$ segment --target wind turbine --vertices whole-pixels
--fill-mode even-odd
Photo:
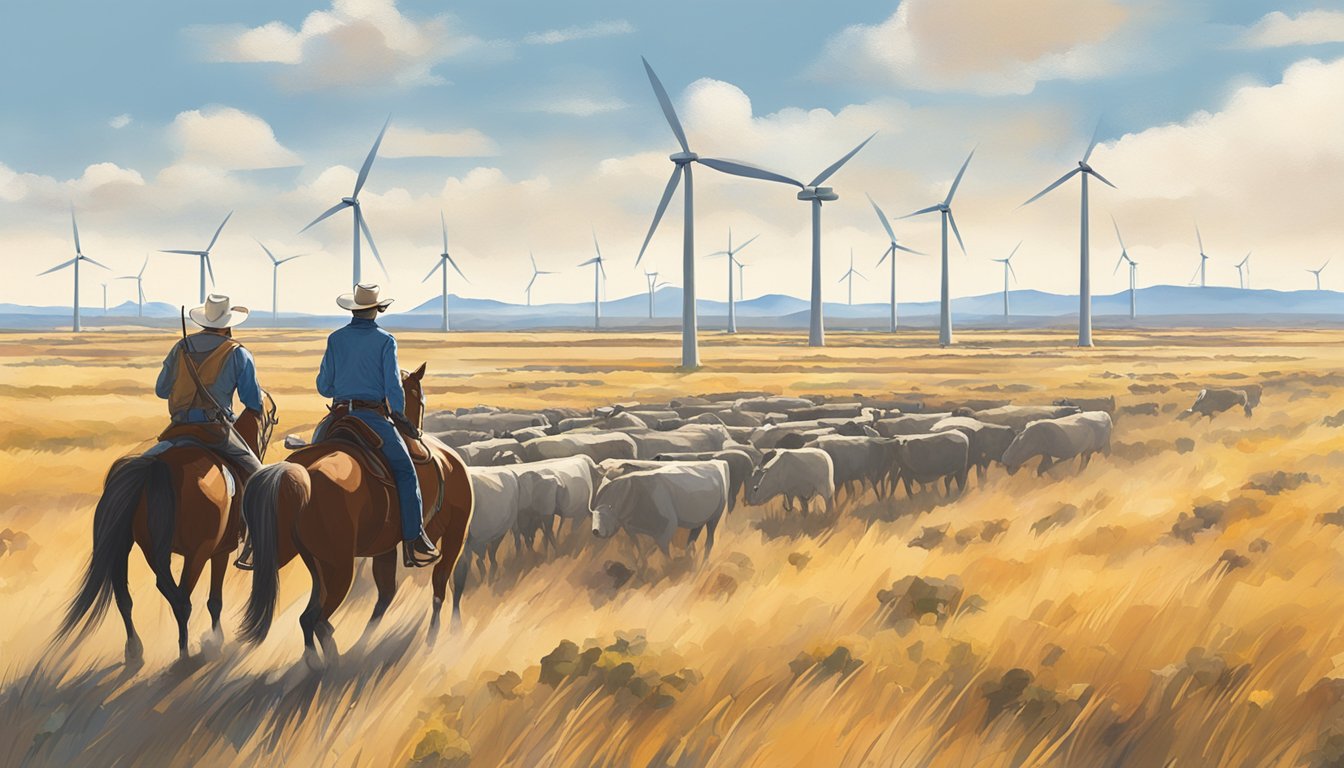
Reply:
[[[945,347],[953,344],[952,337],[949,280],[948,237],[948,229],[949,223],[964,255],[966,250],[953,216],[951,206],[955,193],[974,154],[974,148],[964,162],[954,180],[945,199],[941,202],[901,217],[907,218],[937,211],[941,214],[942,228],[940,321],[939,344]]]
[[[1238,270],[1239,282],[1239,286],[1243,289],[1249,289],[1250,268],[1249,263],[1251,256],[1251,251],[1234,267]]]
[[[870,196],[868,196],[869,201],[888,235],[890,239],[889,246],[875,266],[880,266],[889,256],[891,260],[890,269],[890,320],[889,331],[894,333],[897,329],[896,266],[895,250],[899,250],[914,254],[923,255],[919,252],[899,244],[892,228],[885,214]]]
[[[1321,290],[1321,283],[1320,279],[1321,273],[1328,265],[1331,261],[1328,259],[1320,268],[1313,270],[1309,269],[1305,270],[1314,275],[1315,279],[1315,290],[1320,291]]]
[[[1093,347],[1091,328],[1091,314],[1089,212],[1088,177],[1092,176],[1108,186],[1115,188],[1115,186],[1090,166],[1088,161],[1098,142],[1098,134],[1100,125],[1099,123],[1086,150],[1077,166],[1028,200],[1023,205],[1027,205],[1041,198],[1076,175],[1081,176],[1080,255],[1079,326],[1078,347]]]
[[[1010,316],[1009,294],[1010,277],[1016,281],[1016,274],[1011,262],[1022,243],[1020,241],[1012,250],[1008,257],[1000,259],[992,259],[995,263],[1000,263],[1004,265],[1004,285],[1003,294],[1004,316],[1006,318]]]
[[[149,256],[146,255],[142,268],[136,275],[130,276],[122,276],[115,278],[121,280],[135,280],[137,285],[137,317],[143,317],[143,303],[145,298],[143,288],[143,276],[147,267]]]
[[[277,259],[273,253],[264,244],[257,240],[258,244],[268,256],[273,265],[273,296],[272,319],[273,324],[278,321],[278,270],[279,266],[289,261],[296,259],[305,254],[300,254],[286,257],[282,259]]]
[[[1198,278],[1200,287],[1203,288],[1207,287],[1206,280],[1206,263],[1210,258],[1204,252],[1202,242],[1202,237],[1198,225],[1196,224],[1197,241],[1199,245],[1199,254],[1200,258],[1199,267],[1189,283],[1193,284],[1196,276]]]
[[[320,215],[301,230],[302,233],[319,222],[346,208],[353,208],[353,285],[358,285],[361,281],[361,255],[360,251],[361,233],[368,242],[369,248],[386,276],[388,271],[382,261],[364,217],[358,196],[367,179],[371,167],[390,121],[389,117],[374,143],[359,173],[352,193]]]
[[[1130,318],[1134,319],[1136,315],[1136,276],[1138,264],[1128,254],[1117,224],[1112,216],[1118,241],[1121,247],[1121,254],[1112,273],[1118,272],[1119,266],[1123,263],[1127,263],[1129,267],[1128,271],[1130,302]]]
[[[72,332],[81,332],[79,280],[80,262],[85,261],[106,270],[106,266],[83,254],[81,249],[79,235],[73,207],[71,211],[72,227],[75,246],[75,257],[56,266],[39,273],[39,276],[51,273],[73,265],[74,278]]]
[[[530,253],[529,255],[531,260],[532,270],[532,276],[525,289],[527,300],[527,306],[531,306],[531,291],[534,284],[539,276],[544,275],[555,274],[554,272],[548,271],[542,271],[538,269],[534,256]]]
[[[658,271],[650,272],[645,270],[644,274],[646,278],[647,286],[649,319],[653,319],[654,315],[654,298],[657,287],[659,287],[658,279]]]
[[[601,309],[601,290],[603,282],[606,278],[604,264],[597,238],[594,230],[593,237],[596,256],[578,265],[580,267],[591,265],[594,267],[594,330],[600,329]]]
[[[214,285],[214,279],[212,265],[210,259],[210,253],[225,225],[232,215],[231,210],[218,227],[210,242],[204,250],[184,250],[180,249],[166,250],[159,250],[163,253],[193,255],[199,258],[200,271],[199,288],[199,301],[204,304],[206,297],[206,276],[208,270],[211,284]]]
[[[853,250],[851,247],[850,264],[848,271],[836,282],[843,282],[848,280],[848,295],[847,306],[853,306],[853,278],[856,276],[866,281],[867,277],[854,269],[853,262]]]
[[[727,285],[728,305],[728,316],[726,332],[731,334],[737,332],[735,312],[734,283],[733,267],[740,266],[735,255],[746,247],[760,235],[754,236],[734,249],[732,242],[732,233],[729,229],[728,250],[708,254],[710,257],[727,256],[728,281]]]
[[[697,330],[695,269],[694,258],[694,201],[691,163],[697,163],[727,174],[751,178],[796,183],[790,179],[744,163],[716,158],[703,157],[691,151],[684,131],[665,89],[646,59],[642,59],[650,83],[664,115],[682,151],[669,156],[675,167],[665,189],[635,264],[638,265],[684,174],[685,180],[683,228],[683,255],[682,368],[694,368],[699,366]]]
[[[738,299],[743,301],[744,295],[744,270],[750,265],[740,262],[737,263],[738,271]]]
[[[449,321],[448,298],[448,274],[447,269],[450,265],[465,281],[470,282],[465,276],[448,252],[446,229],[446,223],[441,211],[441,226],[443,241],[443,249],[436,264],[426,275],[422,280],[423,284],[433,275],[436,270],[442,270],[441,279],[442,319],[441,331],[446,332],[450,330]]]

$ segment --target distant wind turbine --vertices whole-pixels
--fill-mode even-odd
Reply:
[[[534,256],[530,252],[529,256],[531,260],[532,272],[531,278],[527,284],[525,289],[525,293],[527,298],[527,306],[531,306],[532,302],[531,291],[538,277],[542,275],[546,275],[555,274],[555,272],[549,271],[542,271],[538,269]]]
[[[1123,241],[1118,225],[1112,216],[1118,242],[1121,247],[1121,253],[1112,274],[1116,273],[1122,263],[1128,263],[1128,272],[1130,303],[1130,318],[1134,319],[1136,315],[1136,276],[1138,264],[1129,255]]]
[[[448,266],[452,267],[464,281],[470,282],[462,272],[449,253],[446,232],[446,223],[441,211],[441,225],[443,249],[435,265],[422,280],[423,284],[433,275],[436,270],[441,270],[441,299],[442,318],[441,331],[446,332],[450,331],[448,301]]]
[[[121,280],[132,280],[136,281],[137,289],[137,317],[143,317],[143,305],[145,297],[143,289],[143,277],[147,267],[149,256],[146,255],[142,268],[136,275],[130,276],[122,276],[115,278]]]
[[[744,295],[744,271],[749,265],[738,261],[738,299],[743,301]]]
[[[1004,264],[1003,309],[1005,319],[1010,316],[1009,294],[1010,282],[1010,275],[1013,280],[1016,280],[1016,274],[1011,262],[1022,243],[1020,241],[1012,250],[1008,257],[1000,259],[992,259],[993,262]]]
[[[1250,285],[1250,267],[1251,251],[1234,267],[1238,270],[1239,286],[1243,289],[1249,289]]]
[[[953,216],[951,206],[955,193],[974,154],[974,148],[964,162],[954,180],[945,199],[941,202],[909,214],[901,218],[907,218],[937,211],[941,214],[942,226],[940,321],[939,344],[947,347],[953,343],[952,336],[949,275],[948,242],[948,230],[949,224],[964,255],[966,250]]]
[[[211,286],[215,281],[210,256],[212,250],[222,230],[232,215],[231,210],[220,224],[210,242],[204,250],[185,250],[181,249],[159,250],[163,253],[190,255],[198,256],[199,262],[199,301],[204,304],[206,296],[206,276],[208,270]]]
[[[299,232],[305,231],[321,221],[346,208],[353,208],[353,286],[361,283],[361,231],[382,271],[387,275],[387,270],[382,261],[364,217],[358,196],[366,181],[382,140],[390,122],[390,116],[379,133],[359,173],[353,191],[349,197],[342,198],[338,203],[317,217]]]
[[[1088,161],[1098,142],[1098,135],[1100,124],[1098,124],[1087,149],[1076,167],[1022,204],[1027,205],[1041,198],[1076,175],[1081,176],[1080,255],[1079,327],[1078,347],[1092,347],[1090,266],[1088,177],[1092,176],[1108,186],[1115,188],[1115,186],[1090,166]]]
[[[898,328],[896,278],[896,249],[921,256],[920,252],[899,244],[890,223],[885,214],[869,195],[868,199],[890,239],[889,246],[875,266],[881,266],[884,261],[890,258],[890,314],[889,331],[894,333]]]
[[[850,264],[849,268],[837,282],[843,282],[848,281],[848,293],[847,306],[853,306],[853,278],[856,276],[866,281],[866,276],[854,269],[853,260],[853,250],[851,247]]]
[[[39,273],[39,276],[51,273],[73,265],[73,307],[72,328],[73,332],[81,332],[79,279],[80,271],[80,262],[86,261],[94,265],[107,270],[106,266],[83,254],[73,207],[71,211],[72,226],[75,248],[75,255],[72,259]]]
[[[1331,260],[1328,259],[1320,268],[1313,270],[1309,269],[1305,270],[1314,275],[1315,281],[1315,290],[1319,291],[1322,290],[1321,285],[1321,272],[1327,267]]]
[[[602,284],[606,277],[603,259],[596,235],[594,230],[593,238],[596,256],[578,265],[580,267],[592,265],[594,269],[594,330],[600,329],[601,311],[601,292]]]
[[[1199,246],[1199,252],[1200,260],[1198,268],[1195,274],[1191,279],[1190,284],[1194,284],[1196,277],[1201,288],[1207,287],[1206,278],[1206,263],[1210,258],[1205,254],[1202,242],[1202,237],[1198,225],[1196,224],[1197,241]]]
[[[727,285],[728,305],[728,316],[726,332],[731,334],[737,332],[736,322],[734,288],[734,266],[740,266],[735,255],[746,247],[760,235],[753,236],[734,249],[732,242],[732,233],[730,227],[728,241],[728,250],[708,254],[712,257],[725,256],[727,260],[728,281]]]
[[[646,270],[644,273],[647,283],[648,305],[649,320],[654,318],[654,303],[655,293],[658,288],[668,283],[658,283],[658,272],[655,271],[651,272]]]
[[[272,322],[275,323],[278,319],[278,269],[280,265],[298,258],[306,254],[300,254],[286,257],[282,259],[278,259],[261,241],[257,240],[258,244],[266,254],[272,263],[273,267],[273,290],[272,313]]]

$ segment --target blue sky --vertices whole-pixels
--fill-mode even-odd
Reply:
[[[8,108],[0,112],[0,243],[25,255],[5,301],[56,303],[68,300],[67,278],[32,274],[69,257],[67,205],[79,207],[86,251],[122,272],[133,272],[147,250],[202,245],[225,212],[237,210],[216,251],[220,287],[242,301],[268,303],[268,267],[253,236],[281,251],[314,253],[295,265],[289,306],[318,310],[349,281],[348,224],[338,219],[298,236],[298,229],[340,197],[386,116],[398,132],[370,175],[365,209],[391,275],[373,275],[413,302],[434,293],[419,280],[433,262],[439,209],[471,283],[465,294],[519,301],[528,249],[558,274],[539,300],[580,299],[589,276],[573,266],[591,254],[590,227],[596,228],[613,263],[611,296],[637,291],[644,281],[632,263],[670,167],[664,156],[675,148],[638,61],[645,54],[667,85],[697,148],[809,176],[875,129],[879,137],[834,179],[842,198],[826,211],[826,270],[839,276],[853,246],[870,281],[856,285],[856,299],[878,301],[885,291],[872,266],[884,241],[862,195],[869,191],[896,216],[933,201],[971,145],[980,145],[958,214],[971,254],[957,263],[954,294],[993,291],[997,278],[987,261],[1026,239],[1018,266],[1024,286],[1064,292],[1076,287],[1077,192],[1067,188],[1021,212],[1015,206],[1067,169],[1101,116],[1103,143],[1094,160],[1122,190],[1093,199],[1094,251],[1111,266],[1109,216],[1122,220],[1144,284],[1188,280],[1195,218],[1200,220],[1220,283],[1237,279],[1229,266],[1251,248],[1261,253],[1260,285],[1293,289],[1339,237],[1337,217],[1326,205],[1284,206],[1297,180],[1311,200],[1344,199],[1340,184],[1314,171],[1344,164],[1339,104],[1344,98],[1344,14],[1315,2],[1158,2],[1154,0],[959,0],[815,4],[767,2],[569,3],[439,3],[381,0],[28,5],[7,10],[10,34],[0,50]],[[698,250],[718,250],[729,226],[761,233],[753,288],[804,295],[807,211],[783,191],[698,173]],[[154,298],[181,303],[195,297],[193,266],[155,255],[145,290]],[[676,283],[680,221],[674,210],[663,223],[647,258]],[[902,299],[927,299],[937,290],[931,259],[902,262]],[[901,224],[901,234],[924,251],[937,248],[935,224],[917,220]],[[724,288],[705,277],[700,295],[717,299]]]

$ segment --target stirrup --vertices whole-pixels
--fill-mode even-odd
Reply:
[[[238,569],[249,572],[254,570],[254,564],[252,561],[253,552],[249,542],[244,542],[242,550],[239,555],[235,560],[233,564]]]

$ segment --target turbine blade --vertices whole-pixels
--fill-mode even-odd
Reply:
[[[110,270],[109,268],[97,261],[87,256],[82,256],[83,260],[87,261],[101,268]]]
[[[602,277],[605,282],[606,276],[605,269],[603,261],[599,259],[597,262],[597,267],[602,276]]]
[[[200,256],[206,252],[193,250],[180,250],[174,249],[168,250],[162,249],[158,252],[187,255]]]
[[[149,259],[148,253],[142,265],[142,268],[137,275],[137,278],[141,278],[146,270]]]
[[[818,186],[828,179],[875,137],[876,133],[874,133],[837,161],[829,166],[816,177],[812,181],[808,186]]]
[[[866,195],[871,205],[893,244],[897,239],[891,226],[886,216],[870,195]]]
[[[1203,252],[1202,237],[1200,230],[1196,222],[1197,243],[1198,242],[1200,254],[1203,256]]]
[[[1019,243],[1014,247],[1005,261],[1010,264],[1011,260],[1020,247],[1023,241],[1019,241]]]
[[[653,90],[663,112],[679,144],[684,152],[690,152],[686,136],[666,90],[652,68],[647,59],[641,57]]]
[[[904,251],[916,255],[927,255],[920,251],[898,244],[893,244],[893,247],[898,250]]]
[[[1127,250],[1125,246],[1118,225],[1113,215],[1112,217],[1113,223],[1117,237],[1118,241],[1122,248],[1122,252],[1125,252]]]
[[[390,122],[390,114],[386,121],[370,151],[359,173],[351,198],[357,198],[367,179],[370,170],[373,163],[382,140]]]
[[[451,256],[445,253],[444,255],[448,262],[464,281],[470,283],[470,280],[465,275],[455,262]]]
[[[224,227],[227,222],[231,217],[233,211],[230,211],[226,216],[217,229],[208,246],[204,249],[207,253],[212,249]]]
[[[801,188],[805,186],[799,181],[790,177],[743,162],[718,158],[700,157],[697,162],[708,167],[731,175],[790,184]]]
[[[355,213],[361,230],[377,262],[384,273],[384,275],[390,279],[390,275],[387,270],[380,255],[365,219],[360,210],[357,208]]]
[[[426,275],[421,281],[422,283],[426,282],[429,278],[433,276],[435,272],[439,270],[443,265],[442,260],[439,260],[435,265]]]
[[[877,266],[881,266],[889,256],[894,258],[894,254],[895,244],[892,244],[886,249],[876,265]]]
[[[581,263],[576,266],[582,267],[598,263],[598,258],[591,258],[590,259]]]
[[[525,292],[529,291],[535,282],[538,273],[534,273],[533,277],[532,277],[525,288]]]
[[[964,255],[968,256],[966,249],[953,215],[950,210],[948,212],[948,219],[954,234]]]
[[[82,252],[76,218],[74,209],[72,204],[71,211],[72,228],[76,250],[77,255]]]
[[[51,273],[72,265],[78,260],[76,259],[72,259],[39,273],[38,276],[39,276]]]
[[[1024,202],[1018,207],[1023,207],[1032,203],[1044,196],[1070,179],[1075,175],[1081,172],[1081,168],[1075,168],[1061,177],[1031,198]]]
[[[446,222],[443,214],[441,210],[441,225],[442,231],[443,251],[444,255],[448,253],[448,249],[446,229]]]
[[[278,265],[282,265],[283,264],[301,257],[308,254],[299,254],[291,256],[279,260],[275,263]]]
[[[746,248],[749,244],[759,237],[759,233],[738,246],[732,253],[735,254]]]
[[[942,208],[940,205],[934,205],[916,211],[899,218],[903,219],[938,211]]]
[[[1010,261],[1005,263],[1008,268],[1009,272],[1012,277],[1013,282],[1017,282],[1017,278],[1015,272],[1015,271]]]
[[[281,263],[274,255],[260,240],[256,240],[259,246],[263,249],[273,263],[273,264],[277,264]]]
[[[1082,162],[1086,163],[1090,157],[1098,143],[1099,134],[1101,123],[1100,118],[1094,128],[1094,132],[1087,148],[1082,158]]]
[[[975,152],[974,148],[968,155],[955,178],[947,196],[944,201],[944,205],[950,205],[968,166]]]
[[[205,263],[211,286],[216,284],[215,276],[213,274],[212,262],[208,253],[201,257]]]
[[[866,276],[862,273],[861,272],[853,271],[853,274],[857,276],[866,281],[867,280]]]
[[[1099,173],[1094,170],[1089,170],[1090,174],[1102,182],[1114,189],[1117,188],[1116,186]]]
[[[601,261],[601,256],[600,247],[594,228],[593,232],[592,232],[596,255],[597,260]]]
[[[1113,276],[1118,273],[1119,266],[1120,266],[1124,263],[1125,259],[1123,252],[1122,251],[1122,255],[1117,260],[1115,268],[1113,270]]]
[[[647,234],[636,261],[636,265],[638,265],[648,246],[666,210],[671,198],[678,187],[683,169],[682,165],[678,164],[674,168],[673,173],[670,177],[658,206]]]
[[[324,212],[298,232],[302,233],[316,224],[345,208],[352,205],[343,201]]]

